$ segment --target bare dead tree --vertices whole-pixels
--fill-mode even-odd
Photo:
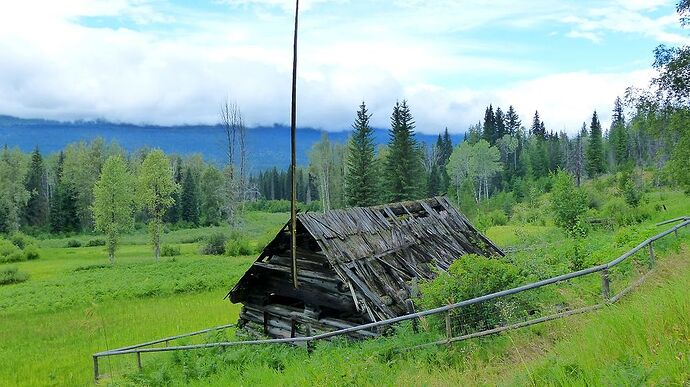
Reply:
[[[246,129],[240,108],[235,102],[230,103],[226,100],[221,106],[220,113],[221,126],[225,136],[225,148],[227,159],[227,164],[225,169],[227,194],[226,197],[226,215],[231,228],[237,228],[241,223],[241,213],[244,207],[246,184],[247,161],[246,140]]]

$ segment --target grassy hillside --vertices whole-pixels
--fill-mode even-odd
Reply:
[[[398,328],[394,335],[361,343],[320,343],[310,356],[302,349],[288,346],[209,350],[170,354],[144,354],[144,372],[137,373],[135,356],[115,357],[101,360],[101,372],[108,375],[101,383],[119,385],[307,385],[396,385],[503,384],[507,385],[544,384],[687,384],[689,347],[688,324],[690,297],[685,290],[690,276],[690,231],[685,230],[678,241],[672,238],[656,244],[659,268],[643,287],[619,304],[596,313],[574,317],[497,336],[447,346],[410,351],[404,349],[439,337],[440,333],[425,323],[421,334],[414,335],[406,324]],[[92,380],[91,354],[103,350],[236,321],[239,309],[222,298],[251,263],[255,256],[206,256],[198,254],[203,238],[219,229],[170,230],[164,237],[163,244],[179,247],[181,254],[155,263],[143,231],[125,237],[116,265],[108,266],[104,247],[67,247],[74,238],[84,245],[98,236],[90,235],[39,240],[41,259],[0,265],[0,269],[15,267],[30,277],[24,282],[0,287],[0,382],[12,385],[89,385]],[[488,223],[475,219],[500,246],[519,248],[504,260],[524,272],[526,281],[566,273],[576,265],[588,266],[610,260],[661,229],[654,222],[690,213],[690,200],[680,192],[658,190],[645,194],[645,202],[636,211],[645,215],[642,219],[593,228],[584,244],[585,260],[573,260],[573,245],[548,217],[522,222],[516,213],[511,221]],[[244,230],[254,246],[261,245],[282,226],[288,215],[253,212],[248,217]],[[559,300],[573,302],[600,299],[598,276],[558,293]],[[614,292],[638,274],[634,269],[648,263],[642,254],[628,267],[611,273]],[[233,331],[181,341],[187,343],[233,338]],[[613,211],[612,199],[600,203],[593,217]],[[538,200],[548,207],[548,194]],[[618,213],[633,210],[618,207]]]

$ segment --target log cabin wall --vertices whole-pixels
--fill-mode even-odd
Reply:
[[[303,336],[398,316],[409,312],[416,292],[416,281],[432,279],[441,271],[446,271],[453,261],[468,253],[490,256],[502,256],[502,251],[472,226],[467,219],[442,196],[423,200],[404,202],[372,207],[299,214],[297,219],[298,269],[299,288],[295,289],[291,282],[289,250],[290,232],[286,224],[229,294],[231,301],[244,303],[240,318],[240,325],[250,332],[263,333],[272,337],[288,337]],[[354,337],[368,337],[378,332],[357,332]]]

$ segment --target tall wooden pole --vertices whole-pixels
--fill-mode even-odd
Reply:
[[[292,274],[293,284],[296,289],[298,287],[296,246],[296,235],[297,229],[296,214],[297,210],[296,206],[297,202],[296,163],[296,97],[297,75],[297,48],[298,26],[299,0],[296,0],[294,27],[293,52],[292,92],[291,121],[291,246]]]

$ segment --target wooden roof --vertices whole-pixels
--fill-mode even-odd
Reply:
[[[438,271],[446,271],[453,261],[468,253],[490,256],[504,255],[500,249],[473,227],[465,216],[452,206],[444,196],[427,199],[363,208],[358,207],[321,213],[298,213],[298,232],[302,227],[309,233],[311,250],[323,254],[341,281],[349,287],[356,309],[367,314],[372,321],[393,317],[406,313],[411,295],[415,292],[413,281],[432,279]],[[246,274],[232,292],[238,288],[243,281],[250,280]],[[268,254],[262,254],[257,262],[265,258]],[[252,288],[244,284],[244,288]]]

